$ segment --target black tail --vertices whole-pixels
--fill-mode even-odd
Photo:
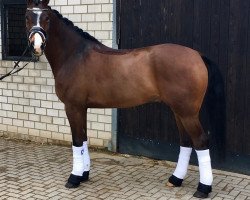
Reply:
[[[205,104],[206,110],[208,114],[209,120],[209,126],[210,144],[210,148],[215,150],[218,152],[216,158],[218,155],[221,160],[225,157],[225,150],[226,128],[226,105],[225,98],[224,83],[222,75],[217,65],[206,57],[202,55],[202,58],[207,67],[208,71],[208,87],[205,99]]]

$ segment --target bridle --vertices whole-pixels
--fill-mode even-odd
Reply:
[[[31,43],[30,41],[31,37],[37,33],[40,35],[43,41],[43,43],[41,48],[44,49],[46,45],[47,38],[47,34],[45,30],[40,26],[33,26],[28,32],[27,36],[28,38],[28,46],[31,47]],[[38,12],[49,11],[49,9],[47,8],[42,8],[44,9],[38,8],[27,8],[28,11],[34,11]]]
[[[31,47],[31,43],[30,41],[31,37],[37,33],[40,35],[43,41],[43,43],[42,48],[44,49],[46,45],[47,35],[45,31],[42,27],[36,26],[34,26],[29,30],[28,35],[28,46]]]
[[[14,62],[15,64],[12,70],[7,73],[7,74],[0,76],[0,80],[2,80],[7,77],[20,71],[26,67],[30,62],[38,60],[37,59],[37,57],[33,56],[31,60],[21,67],[20,68],[19,64],[24,56],[28,51],[31,47],[32,43],[30,41],[31,37],[35,34],[38,33],[41,37],[43,41],[41,48],[44,49],[46,45],[47,37],[46,31],[41,27],[39,26],[34,26],[28,31],[27,35],[28,39],[28,45],[21,56],[17,62]],[[50,10],[48,8],[44,9],[36,8],[27,8],[28,11],[46,11]]]

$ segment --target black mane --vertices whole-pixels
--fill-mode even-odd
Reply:
[[[102,43],[96,39],[96,38],[92,36],[88,33],[83,31],[83,30],[76,26],[75,26],[73,22],[68,19],[64,17],[56,10],[52,10],[54,14],[55,13],[56,14],[59,19],[60,19],[68,26],[82,37],[85,39],[98,43]]]

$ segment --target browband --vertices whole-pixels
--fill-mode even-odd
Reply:
[[[50,9],[46,8],[27,8],[28,11],[48,11]]]

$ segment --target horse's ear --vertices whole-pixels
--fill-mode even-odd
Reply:
[[[29,5],[34,1],[32,0],[26,0],[28,6]]]
[[[50,0],[42,0],[42,2],[43,6],[47,6],[48,5]]]

